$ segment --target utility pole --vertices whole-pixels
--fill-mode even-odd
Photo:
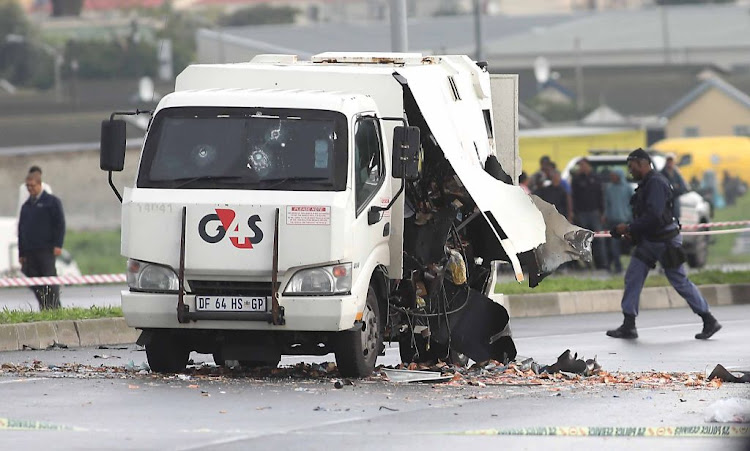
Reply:
[[[660,6],[662,35],[663,42],[664,60],[664,64],[668,65],[671,64],[670,47],[669,27],[667,13],[667,8],[664,6]]]
[[[396,52],[408,52],[407,21],[406,0],[390,0],[390,14],[391,36],[391,51]]]
[[[473,0],[474,12],[475,43],[476,44],[475,55],[475,61],[483,61],[484,57],[482,37],[481,16],[482,16],[481,5],[481,0]]]
[[[574,40],[575,62],[576,99],[576,104],[577,112],[581,114],[585,106],[583,87],[583,74],[582,61],[581,42],[580,37],[576,36]]]

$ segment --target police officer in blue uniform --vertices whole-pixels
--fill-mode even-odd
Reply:
[[[634,179],[640,181],[631,202],[633,213],[633,220],[629,224],[619,223],[611,232],[614,237],[623,237],[632,241],[635,245],[631,260],[625,275],[625,287],[621,304],[624,316],[624,322],[619,328],[607,331],[607,335],[614,338],[633,339],[638,337],[634,319],[638,314],[640,294],[649,270],[655,268],[657,261],[661,264],[670,283],[679,294],[685,299],[692,310],[703,319],[703,330],[695,335],[695,339],[708,339],[723,327],[709,311],[708,304],[695,285],[688,279],[684,263],[685,255],[681,247],[682,241],[679,225],[673,215],[674,196],[668,180],[661,174],[653,169],[648,153],[639,148],[630,153],[627,159],[629,170]]]

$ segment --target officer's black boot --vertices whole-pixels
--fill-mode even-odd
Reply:
[[[699,314],[703,320],[703,328],[701,332],[695,335],[695,339],[702,339],[704,340],[709,338],[712,336],[722,328],[722,326],[710,312],[705,312],[707,313]]]
[[[635,316],[627,314],[624,314],[624,321],[622,325],[618,328],[613,330],[607,330],[606,335],[614,338],[633,339],[638,338],[638,335],[635,324]]]

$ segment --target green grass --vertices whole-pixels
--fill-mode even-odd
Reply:
[[[70,252],[77,263],[82,274],[99,274],[124,273],[126,268],[126,259],[120,255],[120,230],[111,230],[107,231],[67,231],[64,247]]]
[[[709,264],[726,263],[750,263],[750,253],[736,254],[731,253],[738,234],[734,234],[714,235],[712,244],[709,247]],[[716,209],[713,220],[715,222],[745,220],[750,219],[750,194],[746,194],[738,199],[735,205],[721,209]],[[748,227],[746,226],[737,226],[740,227]]]
[[[81,308],[77,307],[71,308],[65,308],[38,312],[10,310],[7,307],[0,311],[0,324],[10,324],[34,322],[45,321],[72,320],[92,319],[123,316],[121,308],[117,307],[101,307],[93,306],[90,308]]]
[[[624,285],[623,277],[619,276],[606,279],[594,279],[569,276],[558,276],[545,279],[535,288],[529,288],[528,281],[522,283],[508,282],[496,283],[495,292],[506,294],[523,294],[601,290],[623,289]],[[716,284],[727,284],[750,283],[750,271],[723,272],[716,270],[707,270],[688,275],[690,279],[697,285]],[[669,286],[669,282],[664,275],[655,275],[647,278],[644,286],[649,287]]]

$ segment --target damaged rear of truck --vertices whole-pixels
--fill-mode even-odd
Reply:
[[[155,372],[173,372],[185,369],[190,351],[213,354],[216,364],[276,365],[285,354],[324,355],[333,352],[342,376],[369,376],[388,342],[398,342],[403,362],[444,360],[455,364],[492,359],[511,360],[516,356],[507,312],[494,292],[498,262],[504,262],[520,283],[526,276],[533,287],[560,264],[573,259],[589,260],[592,232],[571,225],[548,204],[523,192],[501,164],[495,139],[504,140],[503,152],[518,150],[515,135],[497,137],[490,79],[486,66],[463,56],[429,56],[416,54],[324,53],[302,62],[292,55],[260,55],[247,64],[191,65],[177,77],[175,92],[164,97],[152,114],[133,186],[120,195],[112,181],[112,173],[124,167],[125,123],[114,114],[102,124],[101,168],[109,173],[110,185],[122,202],[122,254],[128,258],[128,289],[122,292],[122,307],[127,324],[143,331],[138,342],[145,345],[149,364]],[[502,93],[503,118],[514,130],[517,92]]]

